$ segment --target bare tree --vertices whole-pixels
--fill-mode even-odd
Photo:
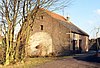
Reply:
[[[69,5],[71,1],[72,0],[67,0],[63,1],[59,0],[2,0],[0,3],[0,14],[1,18],[0,16],[1,19],[0,19],[3,26],[2,25],[3,30],[2,31],[4,32],[2,32],[4,36],[3,44],[5,44],[2,46],[5,46],[5,55],[6,55],[4,64],[7,65],[13,62],[15,62],[15,60],[23,60],[24,56],[25,58],[24,52],[25,54],[25,46],[22,46],[20,44],[21,40],[21,38],[17,38],[17,44],[14,44],[15,34],[16,29],[15,29],[18,24],[20,24],[20,27],[24,27],[21,25],[25,23],[24,22],[26,18],[27,15],[27,21],[30,22],[26,25],[29,25],[26,30],[27,32],[26,31],[27,35],[26,33],[27,36],[24,37],[26,37],[25,41],[26,39],[26,44],[24,45],[26,45],[28,40],[30,31],[30,27],[34,26],[31,23],[30,19],[32,18],[33,20],[34,23],[35,16],[39,8],[43,8],[47,9],[50,8],[57,9],[59,7],[65,7]],[[23,47],[21,48],[19,48],[19,46]],[[31,16],[31,15],[35,15],[32,17]],[[54,6],[57,8],[52,7]],[[19,52],[20,50],[20,54]],[[24,32],[23,33],[24,35]]]

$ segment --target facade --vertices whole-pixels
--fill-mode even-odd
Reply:
[[[30,56],[42,56],[53,55],[57,56],[69,54],[71,50],[73,51],[77,50],[88,51],[88,37],[90,36],[73,24],[67,19],[64,18],[64,17],[50,11],[42,9],[40,9],[37,13],[36,17],[33,23],[32,21],[31,24],[33,24],[33,25],[30,30],[30,34],[29,38],[28,43],[29,44],[25,45],[26,54]],[[26,39],[25,36],[26,33],[25,33],[27,25],[28,21],[27,23],[27,17],[25,21],[25,23],[21,26],[23,26],[20,31],[18,37],[20,37],[21,41],[21,45],[24,45],[25,40]],[[31,19],[30,19],[31,21],[33,20]],[[24,39],[22,39],[23,37]]]

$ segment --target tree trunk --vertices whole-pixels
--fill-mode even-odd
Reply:
[[[10,61],[10,57],[9,48],[9,40],[7,34],[6,37],[6,46],[7,44],[6,49],[6,56],[5,61],[5,65],[9,65]]]

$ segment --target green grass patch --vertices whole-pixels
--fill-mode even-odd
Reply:
[[[73,58],[73,56],[64,56],[61,58]]]

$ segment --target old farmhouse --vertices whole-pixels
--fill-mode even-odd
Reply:
[[[39,9],[39,10],[36,15],[36,17],[34,21],[35,22],[32,22],[32,18],[30,18],[31,24],[33,24],[33,25],[30,30],[30,33],[28,43],[29,44],[25,45],[25,51],[27,55],[32,56],[44,56],[53,55],[55,56],[66,55],[70,53],[70,51],[74,51],[78,50],[83,51],[83,52],[88,51],[88,41],[89,35],[76,26],[68,19],[70,17],[64,18],[64,17],[50,11],[43,9]],[[24,45],[26,37],[25,38],[25,34],[28,34],[24,32],[28,30],[26,30],[26,26],[28,29],[28,25],[26,25],[30,22],[27,22],[27,17],[24,24],[23,24],[18,36],[18,38],[23,39],[20,41],[22,46],[23,45]],[[33,14],[32,16],[34,16]]]

